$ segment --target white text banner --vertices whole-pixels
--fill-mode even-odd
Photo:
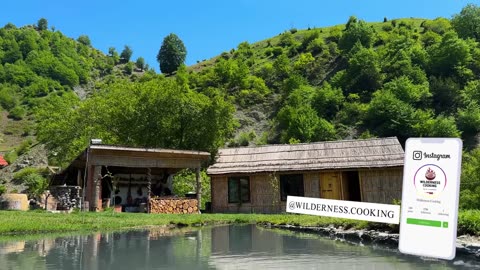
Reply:
[[[371,203],[325,199],[305,197],[287,196],[286,212],[304,214],[332,217],[361,220],[393,224],[399,224],[400,214],[400,206],[398,205]]]

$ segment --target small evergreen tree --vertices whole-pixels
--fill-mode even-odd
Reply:
[[[125,45],[124,49],[121,53],[120,55],[120,59],[121,63],[125,63],[129,62],[131,57],[133,53],[132,49],[127,45]]]
[[[37,29],[41,31],[47,30],[48,26],[48,22],[45,18],[41,18],[37,23]]]
[[[91,42],[88,36],[86,35],[80,35],[77,40],[78,42],[87,46],[91,46]]]
[[[160,49],[157,55],[157,60],[159,63],[161,72],[167,74],[171,74],[176,71],[181,64],[183,64],[186,58],[187,52],[183,42],[177,35],[172,33],[165,37],[163,41]]]

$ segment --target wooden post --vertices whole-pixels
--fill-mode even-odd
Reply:
[[[147,179],[148,183],[147,190],[147,213],[148,213],[152,212],[150,210],[151,189],[151,168],[147,168]]]
[[[97,211],[100,209],[101,205],[99,206],[98,204],[99,202],[101,182],[101,166],[94,166],[93,173],[93,194],[91,200],[91,208],[93,211]]]
[[[198,207],[199,212],[200,212],[201,200],[201,186],[200,171],[200,167],[196,168],[196,191],[197,195]]]

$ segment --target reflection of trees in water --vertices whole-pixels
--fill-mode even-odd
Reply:
[[[0,269],[47,269],[87,269],[91,270],[110,269],[181,269],[243,268],[258,268],[257,263],[267,267],[285,268],[290,267],[297,268],[302,267],[308,268],[314,265],[322,265],[322,269],[349,269],[354,265],[362,269],[382,269],[386,267],[403,269],[430,268],[454,269],[452,262],[424,262],[420,258],[401,255],[396,251],[389,251],[371,246],[363,247],[331,240],[314,234],[296,233],[283,230],[262,229],[251,224],[241,226],[224,226],[194,230],[190,228],[174,230],[163,228],[149,230],[62,237],[54,239],[44,239],[36,241],[23,241],[0,243]]]
[[[39,248],[40,245],[37,245],[37,242],[15,241],[17,242],[12,242],[0,243],[0,269],[10,269],[41,270],[46,269],[45,259],[42,255],[44,250]]]
[[[21,241],[5,243],[0,243],[0,269],[46,269],[47,264],[50,269],[87,269],[91,270],[102,269],[141,269],[162,268],[169,269],[173,268],[180,269],[208,269],[207,259],[210,254],[210,241],[201,238],[210,237],[210,233],[203,233],[199,230],[187,232],[182,230],[159,228],[159,230],[137,231],[63,237],[49,240],[29,241]]]

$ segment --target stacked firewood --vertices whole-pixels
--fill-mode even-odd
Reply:
[[[167,213],[171,214],[175,213],[180,214],[185,214],[198,213],[198,202],[196,199],[174,198],[151,198],[150,201],[150,213]]]

